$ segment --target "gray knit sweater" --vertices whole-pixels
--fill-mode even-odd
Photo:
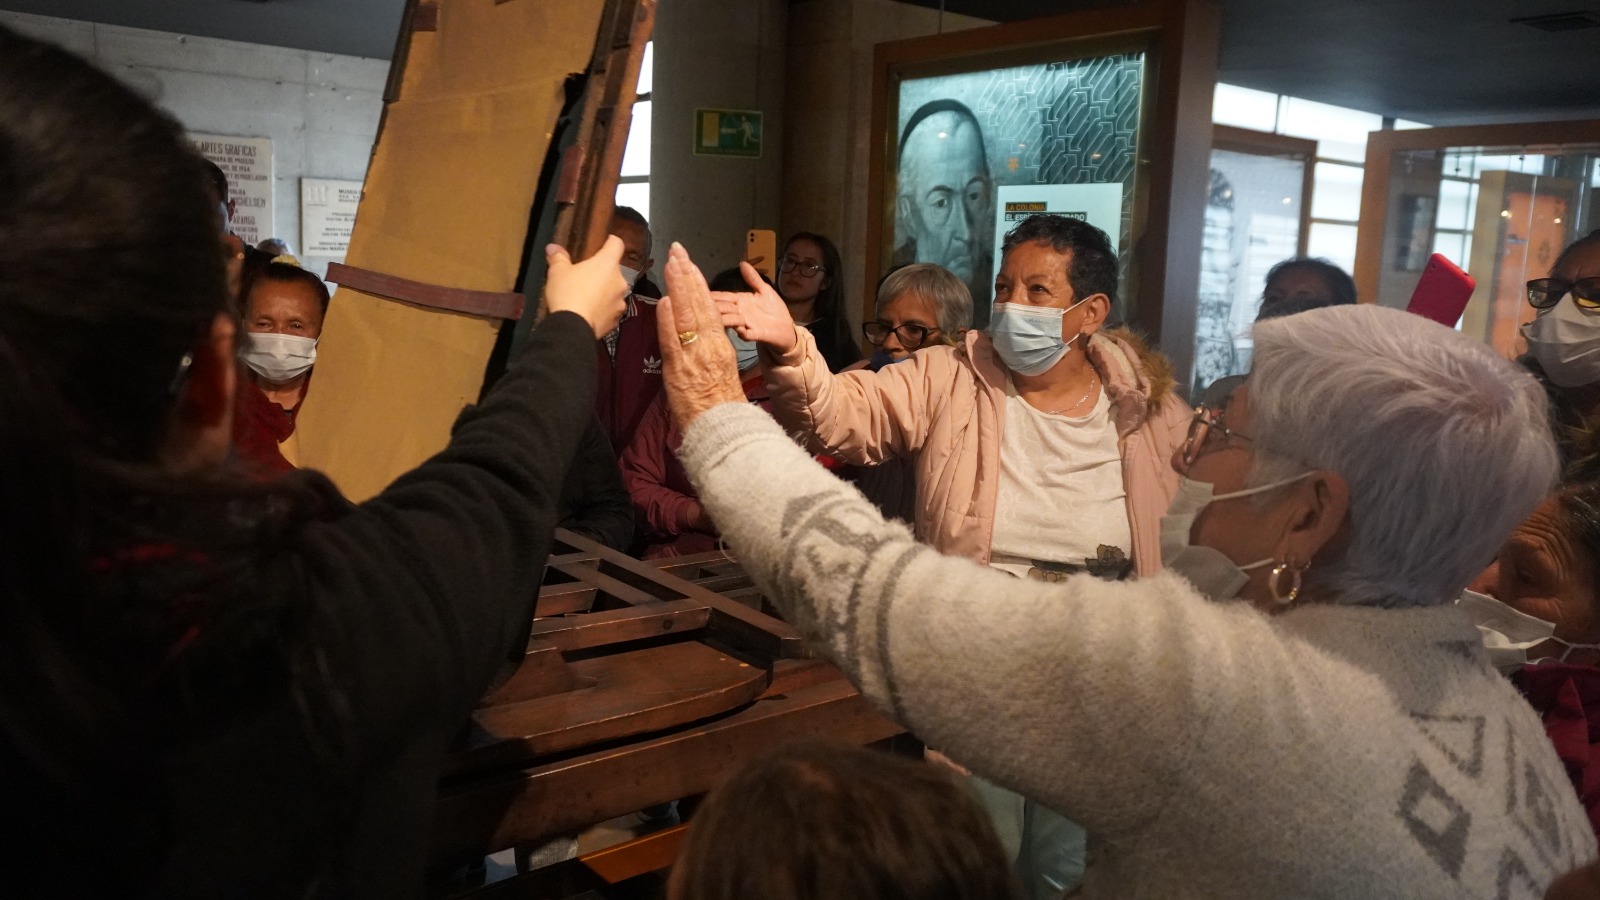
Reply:
[[[880,708],[964,765],[1073,818],[1095,835],[1084,893],[1097,897],[1538,898],[1552,878],[1595,857],[1596,840],[1536,716],[1487,662],[1474,627],[1452,608],[1387,609],[1313,604],[1270,618],[1244,603],[1210,603],[1175,575],[1114,584],[1086,576],[1055,585],[1025,581],[929,550],[814,463],[761,410],[731,403],[706,412],[686,433],[681,459],[729,544],[782,612]]]

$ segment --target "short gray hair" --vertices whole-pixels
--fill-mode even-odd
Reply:
[[[973,312],[973,301],[968,287],[962,280],[943,267],[927,263],[916,263],[894,270],[881,281],[878,287],[874,314],[881,318],[884,306],[901,294],[912,293],[927,298],[935,304],[938,326],[949,344],[959,343],[959,333],[971,327]]]
[[[1349,535],[1340,557],[1320,561],[1306,577],[1338,602],[1384,606],[1426,606],[1450,601],[1490,563],[1509,534],[1555,486],[1559,463],[1549,424],[1545,392],[1530,375],[1483,344],[1414,314],[1368,304],[1324,308],[1256,324],[1248,408],[1256,458],[1249,483],[1265,484],[1315,468],[1338,472],[1350,486]]]

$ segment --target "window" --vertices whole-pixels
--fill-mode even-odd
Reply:
[[[651,100],[653,81],[653,42],[646,45],[641,66],[629,135],[627,139],[615,201],[616,205],[629,206],[637,210],[648,220],[650,216],[650,189],[649,180],[653,106]]]
[[[1348,271],[1353,271],[1367,137],[1369,132],[1384,128],[1384,118],[1375,114],[1232,85],[1217,84],[1214,97],[1213,122],[1318,141],[1318,151],[1315,169],[1308,252],[1311,256],[1326,258]],[[1400,120],[1392,122],[1393,128],[1427,128],[1423,123]]]

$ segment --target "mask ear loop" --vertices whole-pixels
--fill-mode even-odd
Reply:
[[[1275,566],[1270,572],[1267,585],[1272,598],[1277,604],[1287,607],[1297,600],[1301,590],[1303,574],[1308,570],[1309,564],[1296,564],[1291,561],[1286,561]],[[1281,578],[1287,572],[1292,577],[1287,595],[1281,591]]]

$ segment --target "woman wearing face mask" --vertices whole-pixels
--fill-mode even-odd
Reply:
[[[1600,732],[1600,556],[1600,481],[1565,486],[1549,497],[1515,530],[1494,561],[1457,603],[1479,627],[1492,662],[1508,676],[1542,718],[1547,731],[1596,830],[1600,833],[1600,765],[1591,764],[1600,752],[1592,735]]]
[[[1566,480],[1584,481],[1600,478],[1600,230],[1570,244],[1557,259],[1548,278],[1528,282],[1529,303],[1539,310],[1537,317],[1522,328],[1530,352],[1519,361],[1539,378],[1548,392]]]
[[[1027,219],[1006,236],[989,331],[967,333],[960,345],[924,347],[903,364],[831,376],[807,334],[790,323],[774,297],[723,295],[724,321],[770,348],[768,383],[780,423],[811,436],[814,446],[863,467],[904,460],[914,469],[914,528],[919,537],[944,552],[962,555],[1020,577],[1051,581],[1082,570],[1113,579],[1160,569],[1160,520],[1178,484],[1168,461],[1183,437],[1190,412],[1175,393],[1166,361],[1128,334],[1100,334],[1117,289],[1117,260],[1106,234],[1082,221],[1043,214]],[[1082,872],[1083,835],[1075,825],[1015,794],[976,780],[1030,897],[1056,897],[1074,885]],[[874,498],[893,513],[905,509],[904,501],[881,493]]]
[[[234,433],[236,455],[260,472],[277,473],[293,469],[278,447],[293,434],[296,416],[305,396],[316,357],[316,349],[330,297],[326,285],[291,256],[280,256],[246,274],[243,290],[245,341],[242,357],[250,377],[241,379]]]
[[[718,296],[725,323],[765,346],[769,361],[768,381],[779,421],[810,436],[815,445],[856,465],[871,466],[896,457],[913,461],[919,487],[915,526],[918,536],[943,552],[959,554],[1023,577],[1054,577],[1062,572],[1091,569],[1117,578],[1131,571],[1149,575],[1160,568],[1160,520],[1178,483],[1167,461],[1183,438],[1190,412],[1177,395],[1165,359],[1141,347],[1130,334],[1100,334],[1117,290],[1117,260],[1104,233],[1083,222],[1056,216],[1034,216],[1006,235],[990,330],[968,332],[960,346],[925,346],[904,364],[831,375],[809,334],[791,323],[782,304],[769,292]]]
[[[645,559],[705,552],[717,547],[717,532],[676,456],[683,435],[672,419],[664,396],[658,396],[644,415],[631,443],[623,452],[619,461],[623,480],[633,504],[636,519],[644,525],[646,546],[642,554]],[[770,411],[770,402],[763,380],[764,369],[755,345],[730,332],[729,339],[734,342],[742,389],[748,403]],[[749,291],[739,270],[731,268],[711,280],[721,291]]]
[[[1549,489],[1558,468],[1538,384],[1484,346],[1423,318],[1371,305],[1327,308],[1255,325],[1254,374],[1223,412],[1201,411],[1173,463],[1188,480],[1165,529],[1167,551],[1195,559],[1198,585],[1168,572],[1120,584],[1078,574],[1058,584],[1017,580],[926,547],[800,457],[781,430],[742,406],[717,308],[680,247],[667,265],[668,300],[660,310],[668,396],[685,430],[681,459],[713,517],[766,597],[884,711],[959,762],[1084,824],[1094,844],[1084,897],[1456,897],[1539,892],[1557,876],[1595,858],[1595,837],[1533,712],[1489,664],[1475,628],[1450,604]],[[748,485],[762,484],[763,503],[748,503]],[[713,335],[684,345],[681,334]]]

